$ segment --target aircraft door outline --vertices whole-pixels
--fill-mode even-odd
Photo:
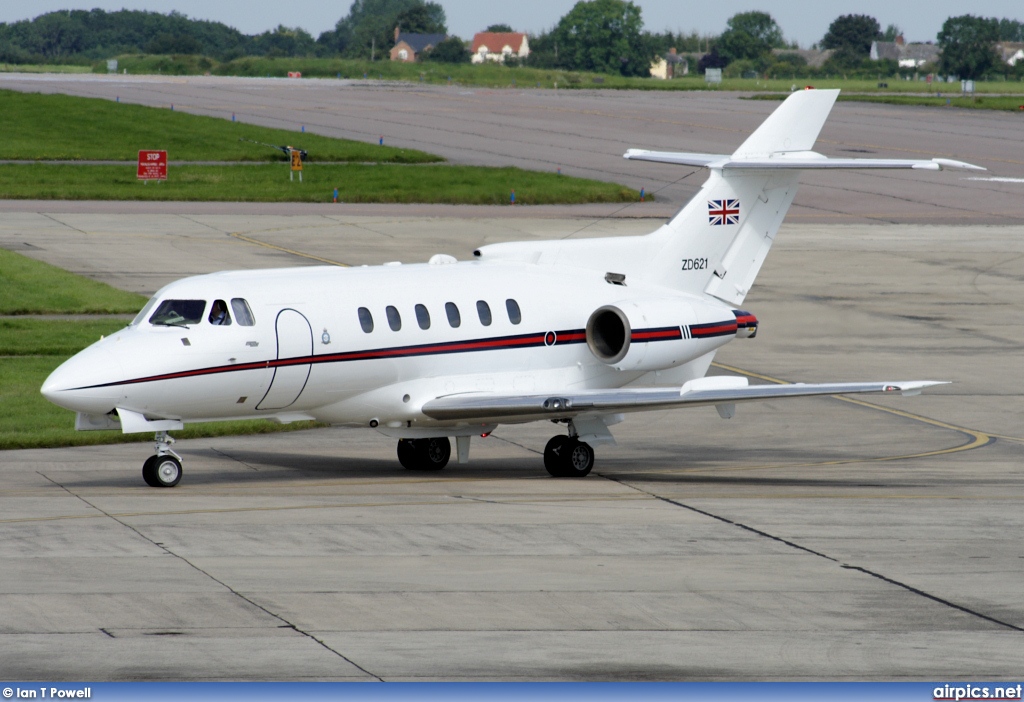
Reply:
[[[295,309],[285,308],[278,313],[275,324],[277,340],[277,359],[300,358],[312,357],[314,344],[312,328],[307,318]],[[255,408],[259,410],[278,410],[287,408],[294,404],[302,394],[308,381],[311,369],[311,363],[275,367],[268,391]]]

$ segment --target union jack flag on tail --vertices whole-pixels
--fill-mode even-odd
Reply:
[[[739,199],[717,199],[708,201],[708,216],[710,225],[734,225],[739,223],[740,205]]]

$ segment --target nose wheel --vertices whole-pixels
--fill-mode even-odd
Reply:
[[[146,460],[143,466],[142,474],[146,484],[152,487],[173,487],[180,482],[182,475],[181,457],[173,451],[169,446],[175,442],[165,431],[156,434],[156,449],[157,453]]]
[[[407,469],[414,470],[439,470],[445,467],[451,457],[451,443],[447,437],[425,439],[402,439],[398,441],[397,452],[401,465]]]
[[[588,444],[573,437],[558,435],[549,440],[544,450],[544,464],[549,474],[555,477],[584,477],[590,473],[594,464],[595,454],[593,448]]]

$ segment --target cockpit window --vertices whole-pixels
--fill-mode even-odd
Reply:
[[[230,315],[228,312],[227,305],[223,300],[215,300],[212,305],[208,319],[211,324],[217,326],[229,326],[232,322]]]
[[[149,315],[151,311],[158,301],[158,297],[152,297],[136,316],[130,324],[130,326],[138,325],[145,321]]]
[[[234,314],[235,321],[241,326],[255,326],[254,317],[246,300],[241,298],[233,298],[231,301],[231,308]]]
[[[161,326],[184,326],[192,324],[197,324],[202,320],[206,305],[206,300],[163,300],[149,319],[150,324]]]

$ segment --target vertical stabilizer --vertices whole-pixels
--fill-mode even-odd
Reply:
[[[813,149],[814,144],[840,92],[836,90],[806,90],[791,94],[733,154],[732,159],[765,158],[777,153],[809,151]]]
[[[723,162],[709,164],[710,176],[700,191],[656,236],[663,243],[654,260],[654,279],[660,284],[697,295],[709,294],[734,306],[742,303],[761,267],[796,193],[800,170],[771,167],[763,164],[738,164],[743,159],[772,159],[786,153],[810,151],[837,97],[838,90],[808,90],[790,95],[736,151],[728,165]]]

